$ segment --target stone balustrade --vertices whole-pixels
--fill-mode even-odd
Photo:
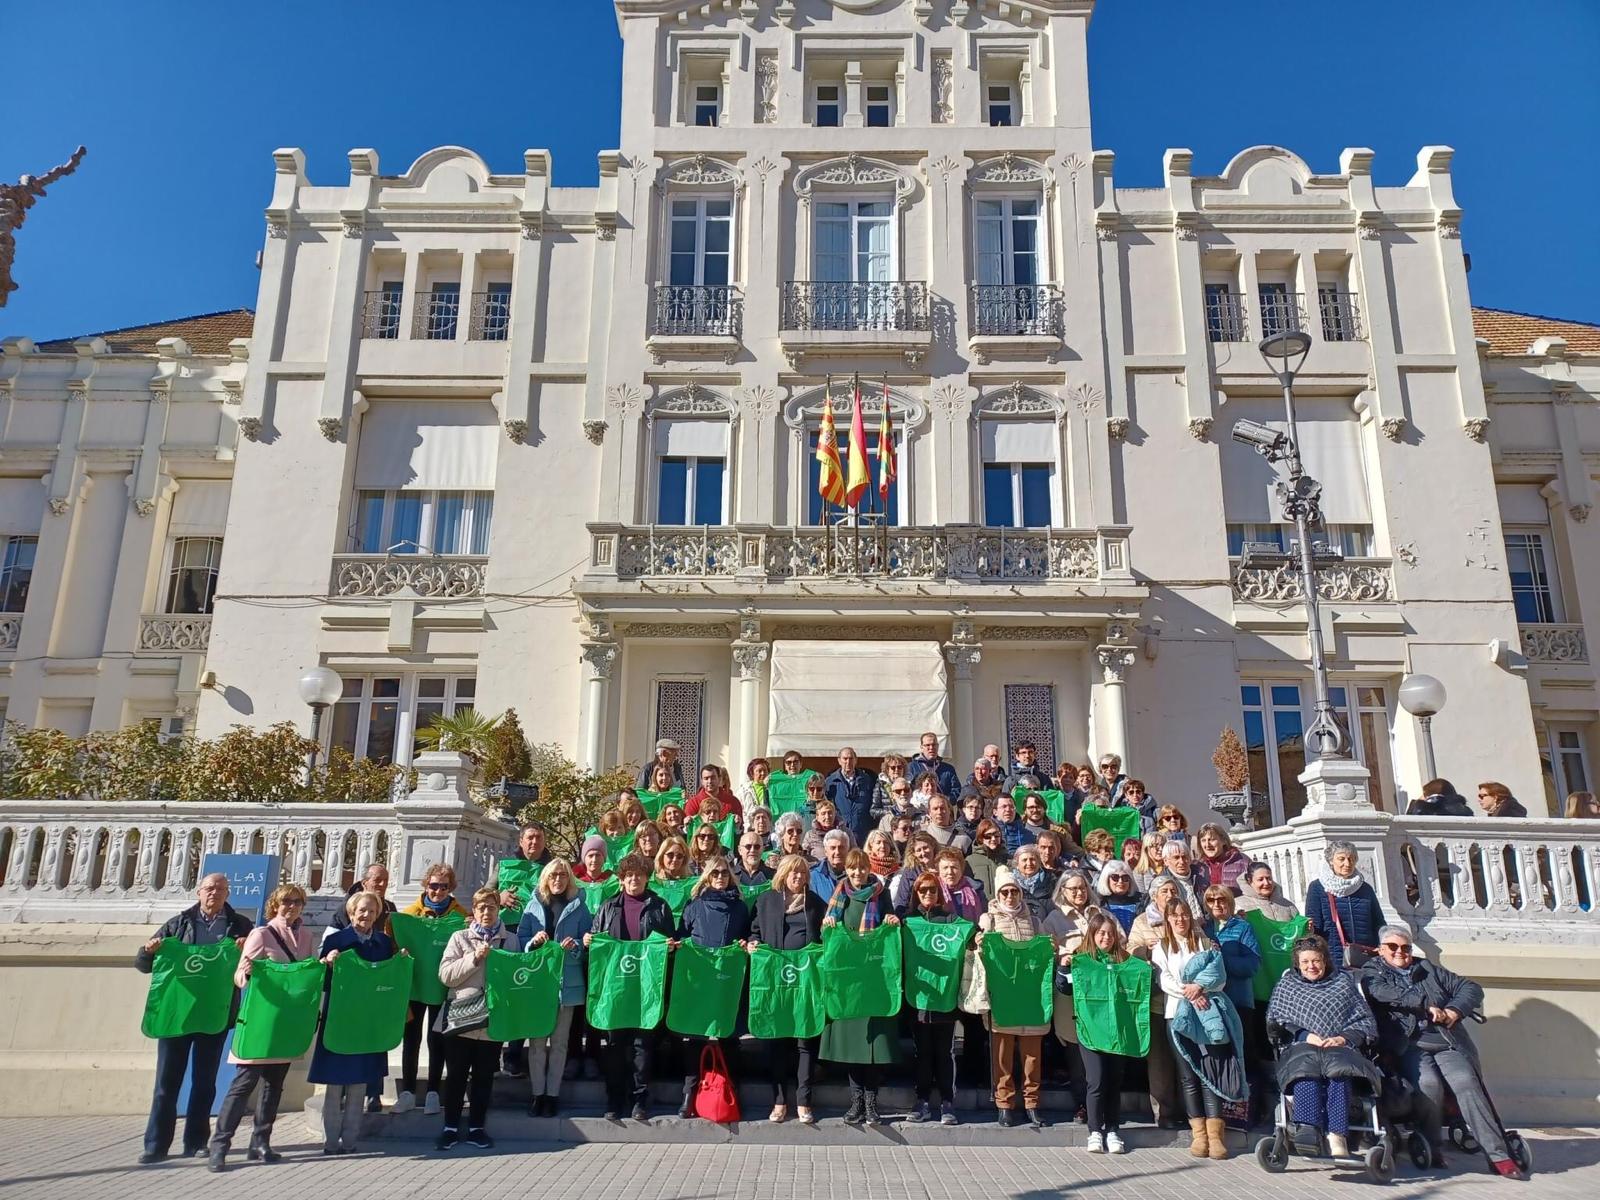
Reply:
[[[1519,626],[1520,643],[1523,654],[1531,664],[1584,665],[1589,662],[1584,625],[1578,624],[1546,624],[1526,624]]]
[[[202,652],[207,650],[212,619],[210,614],[147,614],[141,617],[139,632],[138,648],[140,652],[169,653]]]
[[[444,555],[349,555],[334,555],[331,595],[338,599],[379,599],[415,597],[424,599],[477,597],[482,595],[487,558],[483,556]]]
[[[1337,563],[1319,564],[1317,572],[1317,591],[1321,600],[1350,603],[1391,602],[1394,598],[1391,563],[1387,560],[1347,560]],[[1243,567],[1235,563],[1232,574],[1233,598],[1243,602],[1272,603],[1296,602],[1302,598],[1302,584],[1297,563],[1276,567]]]

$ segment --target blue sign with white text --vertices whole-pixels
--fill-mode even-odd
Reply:
[[[213,854],[205,856],[202,866],[202,874],[221,873],[229,880],[229,904],[257,924],[261,923],[266,898],[277,886],[280,867],[280,856],[260,854]]]

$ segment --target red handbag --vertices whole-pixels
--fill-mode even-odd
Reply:
[[[740,1121],[741,1115],[737,1096],[720,1044],[712,1042],[703,1049],[700,1062],[699,1078],[694,1101],[695,1115],[711,1122],[729,1124]]]

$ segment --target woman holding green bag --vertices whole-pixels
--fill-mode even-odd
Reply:
[[[882,1065],[900,1061],[898,1022],[896,1017],[867,1017],[828,1022],[818,1047],[821,1060],[846,1063],[852,1101],[844,1117],[846,1124],[882,1124],[877,1104]],[[824,928],[839,925],[860,933],[899,923],[884,885],[872,875],[870,858],[863,850],[851,850],[845,859],[844,876],[835,887],[822,923]]]
[[[273,1162],[282,1157],[271,1149],[269,1142],[292,1058],[244,1058],[231,1050],[228,1061],[239,1067],[223,1100],[208,1148],[208,1168],[215,1173],[226,1169],[226,1152],[259,1084],[260,1091],[247,1158]],[[234,976],[234,986],[243,988],[251,977],[254,962],[262,958],[278,964],[305,961],[312,953],[312,937],[302,922],[307,893],[297,884],[284,884],[273,891],[264,905],[266,923],[249,931]]]
[[[774,870],[771,889],[757,898],[747,949],[763,944],[777,950],[798,950],[819,942],[827,904],[810,888],[810,860],[800,853],[792,852],[780,858]],[[769,1118],[775,1124],[787,1119],[789,1093],[794,1095],[798,1120],[807,1126],[816,1123],[811,1106],[811,1089],[818,1038],[782,1038],[768,1040],[775,1103]]]
[[[415,1109],[421,1043],[426,1033],[428,1053],[424,1112],[435,1116],[440,1110],[439,1090],[444,1073],[445,1057],[443,1040],[433,1027],[440,1005],[412,1000],[402,1043],[402,1072],[397,1099],[392,1111],[398,1114]],[[456,899],[453,893],[457,882],[454,868],[445,862],[429,865],[422,881],[422,890],[417,900],[400,912],[404,915],[432,920],[454,917],[467,921],[471,915]]]
[[[1120,1134],[1121,1102],[1123,1079],[1134,1059],[1126,1055],[1080,1046],[1086,1083],[1085,1104],[1089,1133],[1087,1147],[1089,1153],[1124,1154],[1126,1149]],[[1080,950],[1098,962],[1115,964],[1127,961],[1129,956],[1120,922],[1109,913],[1094,908],[1088,919]],[[1080,1002],[1075,992],[1072,1006],[1075,1012]],[[1085,1022],[1090,1019],[1086,1009]]]
[[[1021,1056],[1023,1102],[1029,1124],[1036,1129],[1044,1127],[1040,1106],[1042,1075],[1042,1039],[1050,1025],[996,1026],[991,1012],[984,1017],[990,1033],[992,1081],[999,1125],[1010,1128],[1015,1122],[1013,1106],[1016,1094],[1014,1057]],[[987,911],[979,920],[978,945],[987,935],[999,936],[1009,941],[1026,942],[1043,933],[1042,927],[1026,903],[1023,890],[1014,872],[1007,867],[996,871],[996,891]]]
[[[570,863],[563,859],[552,859],[544,868],[535,894],[526,907],[516,934],[523,947],[533,949],[553,939],[565,950],[559,1008],[554,1030],[547,1039],[529,1039],[530,1117],[553,1117],[559,1114],[559,1097],[570,1046],[574,1021],[586,997],[583,948],[580,940],[590,927],[591,917]]]
[[[726,856],[716,855],[707,860],[684,908],[677,936],[707,949],[720,949],[734,945],[743,947],[750,934],[751,917],[734,876],[733,868]],[[699,1065],[702,1051],[712,1039],[685,1036],[683,1049],[684,1077],[683,1099],[678,1116],[686,1118],[694,1116],[694,1103],[700,1080]],[[742,1013],[733,1035],[722,1041],[732,1086],[737,1090],[739,1074],[737,1056],[739,1032],[745,1022]]]
[[[500,1059],[501,1043],[490,1039],[487,1031],[488,1015],[485,991],[486,961],[491,949],[519,951],[517,936],[500,921],[499,894],[494,888],[484,887],[472,895],[472,924],[452,935],[440,961],[439,979],[451,991],[434,1024],[444,1043],[447,1069],[444,1099],[444,1126],[435,1144],[438,1150],[450,1150],[462,1139],[458,1133],[464,1105],[468,1106],[465,1142],[484,1149],[494,1145],[484,1126],[494,1078]]]
[[[363,1098],[372,1082],[381,1081],[387,1072],[387,1053],[341,1054],[328,1050],[319,1034],[308,1073],[308,1082],[326,1085],[323,1108],[324,1155],[354,1154],[361,1129]],[[365,961],[382,962],[395,956],[396,945],[380,926],[385,913],[381,898],[365,891],[352,896],[345,902],[349,925],[329,932],[321,945],[321,960],[329,967],[328,983],[331,988],[333,966],[341,954],[350,953]]]
[[[955,1010],[935,1011],[918,1008],[913,1010],[913,1029],[916,1075],[915,1085],[917,1104],[910,1117],[911,1122],[922,1123],[932,1120],[932,1094],[936,1088],[940,1097],[940,1122],[950,1127],[958,1123],[954,1110],[955,1094],[955,1061],[954,1042],[957,1014]],[[960,919],[953,910],[939,875],[926,870],[913,881],[905,916],[934,924],[952,924]]]

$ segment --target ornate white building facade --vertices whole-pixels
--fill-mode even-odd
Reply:
[[[600,154],[597,187],[555,188],[547,152],[526,151],[521,174],[495,174],[471,151],[446,146],[387,176],[374,149],[351,151],[347,181],[314,183],[300,151],[278,151],[253,335],[221,356],[7,343],[0,365],[0,477],[9,537],[38,541],[26,611],[0,615],[0,684],[13,719],[90,728],[197,710],[198,732],[305,718],[295,679],[319,662],[346,680],[327,735],[365,754],[408,760],[416,727],[438,711],[516,708],[527,731],[594,766],[642,758],[659,735],[731,767],[793,747],[820,761],[848,742],[870,759],[938,730],[966,766],[983,744],[1031,738],[1058,762],[1119,752],[1156,795],[1204,813],[1212,750],[1225,725],[1244,735],[1274,823],[1300,810],[1299,735],[1312,716],[1304,612],[1292,574],[1240,568],[1243,543],[1287,542],[1266,462],[1228,437],[1235,420],[1282,421],[1280,389],[1255,345],[1263,334],[1303,327],[1313,344],[1296,386],[1303,454],[1323,488],[1335,563],[1321,578],[1338,705],[1383,807],[1402,806],[1423,781],[1416,727],[1395,705],[1399,679],[1419,670],[1443,679],[1451,698],[1434,725],[1440,770],[1462,786],[1500,778],[1530,805],[1588,783],[1600,704],[1586,646],[1600,560],[1588,517],[1600,439],[1600,332],[1471,308],[1449,148],[1424,147],[1405,182],[1379,185],[1371,151],[1351,148],[1326,172],[1277,147],[1246,148],[1214,175],[1169,150],[1160,187],[1118,188],[1113,153],[1093,147],[1087,101],[1089,0],[617,0],[625,100],[619,149]],[[900,476],[856,526],[821,509],[813,451],[829,378],[842,434],[854,376],[861,378],[870,444],[887,401]],[[181,505],[193,479],[232,479],[200,655],[146,651],[147,621],[173,615],[172,556],[206,533]],[[173,449],[165,432],[185,395],[205,414],[201,450]],[[131,404],[101,392],[105,375],[138,377]]]

